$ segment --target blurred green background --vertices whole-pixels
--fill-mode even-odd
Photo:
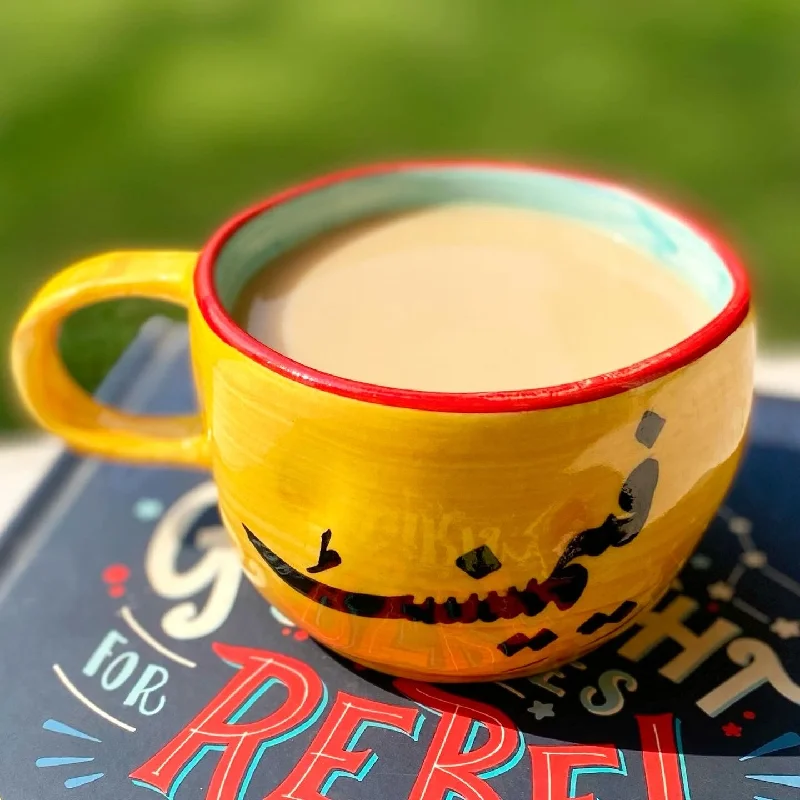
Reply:
[[[800,272],[796,267],[796,214],[800,208],[800,2],[796,0],[713,0],[544,2],[503,0],[36,0],[0,2],[0,337],[7,342],[14,321],[39,283],[57,268],[87,254],[120,247],[197,247],[226,216],[281,186],[340,166],[388,158],[444,154],[523,159],[596,170],[698,209],[739,246],[756,277],[763,336],[769,343],[800,338]],[[135,300],[83,311],[69,322],[62,339],[67,361],[84,385],[93,387],[153,307]],[[22,419],[7,378],[0,399],[0,428],[15,427]]]

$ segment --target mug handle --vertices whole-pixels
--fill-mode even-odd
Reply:
[[[192,277],[198,254],[194,252],[121,251],[99,255],[80,262],[56,274],[36,295],[22,317],[13,335],[11,357],[13,376],[25,404],[40,425],[61,437],[75,450],[112,459],[200,467],[209,466],[209,441],[200,414],[181,416],[152,416],[133,414],[100,403],[78,385],[67,371],[59,353],[58,342],[62,321],[74,311],[101,301],[125,297],[140,297],[168,301],[187,308],[192,294]]]

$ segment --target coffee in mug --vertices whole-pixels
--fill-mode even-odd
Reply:
[[[565,383],[619,369],[675,345],[713,319],[714,310],[689,284],[648,253],[597,227],[565,217],[520,208],[475,204],[451,204],[378,217],[323,233],[272,260],[250,280],[235,305],[234,318],[257,340],[298,362],[328,373],[370,383],[418,390],[456,392],[511,390]]]

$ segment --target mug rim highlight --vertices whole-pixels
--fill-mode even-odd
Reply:
[[[381,405],[420,410],[457,413],[490,413],[532,411],[582,404],[612,396],[649,383],[694,362],[718,346],[740,326],[749,313],[751,290],[747,273],[734,251],[721,237],[682,213],[637,191],[605,179],[569,171],[512,161],[457,160],[417,160],[380,163],[337,171],[283,190],[230,218],[213,235],[201,251],[194,275],[194,290],[199,309],[207,325],[223,341],[257,363],[286,378],[332,394]],[[466,168],[516,170],[570,178],[607,189],[624,192],[659,209],[685,225],[713,249],[730,275],[733,285],[731,297],[724,307],[710,322],[672,347],[620,369],[565,384],[516,390],[458,393],[404,389],[368,383],[323,372],[291,359],[257,340],[240,327],[226,311],[217,293],[214,276],[218,256],[225,244],[238,230],[255,217],[297,197],[339,183],[365,177],[407,170]]]

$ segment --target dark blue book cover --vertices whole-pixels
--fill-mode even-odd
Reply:
[[[656,609],[590,656],[550,673],[503,683],[444,687],[396,680],[355,666],[323,649],[261,599],[245,580],[216,513],[214,487],[206,474],[111,464],[64,455],[0,542],[0,799],[47,800],[68,797],[144,800],[156,793],[178,800],[455,800],[595,800],[692,800],[761,798],[789,800],[800,795],[800,403],[760,397],[756,404],[749,449],[733,491],[689,564]],[[157,320],[148,324],[101,389],[104,400],[141,412],[172,413],[190,409],[194,402],[183,327]]]

